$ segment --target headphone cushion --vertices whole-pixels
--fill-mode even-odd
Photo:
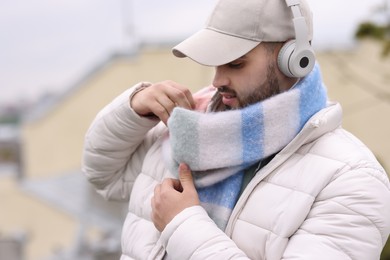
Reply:
[[[295,45],[296,41],[295,40],[291,40],[289,41],[288,41],[284,44],[279,52],[278,57],[278,66],[281,72],[285,75],[289,77],[294,77],[294,76],[290,70],[291,65],[291,57],[293,53],[295,50]]]

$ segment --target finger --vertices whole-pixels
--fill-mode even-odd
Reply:
[[[161,187],[162,191],[165,191],[169,189],[173,189],[177,191],[182,192],[183,189],[182,188],[181,184],[179,180],[170,178],[167,178],[162,182]]]
[[[194,186],[192,174],[190,169],[187,164],[183,163],[182,162],[179,166],[179,179],[183,188],[183,190],[189,189],[193,189],[195,188]]]
[[[181,98],[178,99],[177,105],[180,107],[192,110],[193,109],[195,108],[195,102],[191,92],[187,89],[186,89],[181,92],[180,93]]]
[[[131,105],[134,110],[139,114],[144,116],[146,115],[153,114],[161,119],[167,120],[171,111],[175,107],[176,103],[171,100],[167,91],[169,89],[173,87],[162,83],[156,83],[147,88],[137,93],[132,97],[131,101]]]
[[[166,111],[161,111],[161,112],[169,117],[176,105],[176,103],[167,96],[163,95],[162,95],[157,98],[157,101],[160,105]]]
[[[177,106],[184,108],[189,109],[191,110],[195,108],[195,102],[192,96],[191,92],[186,90],[187,91],[181,92],[180,92],[177,94],[179,98],[175,99],[177,100]]]
[[[156,104],[152,107],[150,109],[155,116],[156,116],[162,121],[166,124],[170,115],[170,114],[164,106],[162,105],[156,99]]]
[[[191,91],[187,88],[182,86],[181,85],[174,82],[169,82],[171,88],[168,88],[167,93],[172,101],[174,102],[179,106],[188,109],[194,109],[195,107],[195,102],[192,95]]]

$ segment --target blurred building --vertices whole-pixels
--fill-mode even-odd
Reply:
[[[372,150],[389,174],[390,168],[390,140],[388,136],[390,132],[390,122],[389,118],[390,112],[390,56],[382,57],[383,45],[376,41],[370,40],[359,41],[355,49],[340,51],[330,51],[318,53],[317,57],[320,63],[325,84],[327,85],[330,98],[341,103],[344,115],[343,120],[343,127],[351,132],[358,137]]]
[[[0,164],[5,165],[9,167],[21,164],[20,157],[20,152],[19,150],[20,146],[19,142],[20,138],[20,132],[18,126],[15,124],[0,124]]]
[[[170,52],[171,45],[161,46],[143,46],[138,53],[116,54],[99,64],[61,96],[48,98],[26,116],[21,127],[21,145],[23,168],[23,181],[17,184],[4,182],[0,182],[0,194],[4,202],[4,214],[0,213],[0,231],[9,231],[13,226],[26,230],[25,253],[27,259],[114,259],[118,256],[120,244],[120,231],[127,205],[123,203],[103,201],[86,181],[80,170],[84,136],[92,120],[103,107],[124,90],[138,82],[145,81],[155,82],[168,79],[188,85],[193,91],[210,84],[214,69],[201,66],[188,59],[177,59]],[[390,166],[390,144],[386,134],[390,132],[390,122],[386,119],[390,111],[390,91],[388,84],[390,77],[390,58],[380,59],[380,45],[372,42],[361,42],[355,50],[322,52],[317,55],[331,99],[340,101],[344,110],[344,127],[356,135],[370,147],[388,170]],[[8,196],[6,202],[3,196]]]
[[[123,91],[141,81],[157,82],[168,79],[180,82],[194,90],[210,83],[211,69],[199,65],[186,59],[179,59],[174,57],[170,50],[170,46],[144,46],[140,53],[124,54],[116,54],[99,64],[87,75],[60,97],[48,99],[41,104],[25,118],[22,129],[24,172],[25,176],[31,178],[51,177],[54,173],[62,173],[80,168],[83,139],[89,125],[100,109]]]
[[[120,248],[120,233],[127,207],[127,203],[104,201],[85,179],[80,169],[84,136],[93,119],[100,110],[115,97],[128,88],[141,81],[155,82],[169,79],[182,83],[194,91],[210,83],[212,69],[201,66],[186,59],[175,58],[170,51],[172,45],[144,46],[136,53],[116,54],[99,64],[61,96],[47,97],[25,116],[21,126],[21,155],[23,164],[22,181],[11,190],[18,192],[9,197],[14,197],[16,206],[7,200],[8,205],[11,209],[6,215],[0,216],[0,232],[5,229],[8,220],[8,227],[16,222],[12,215],[24,215],[20,225],[28,233],[25,254],[28,259],[117,259]],[[25,209],[34,207],[33,211]]]

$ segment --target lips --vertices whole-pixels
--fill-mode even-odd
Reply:
[[[235,106],[237,102],[237,96],[235,94],[227,92],[219,92],[222,97],[222,101],[224,104],[225,105],[231,107],[235,107]]]
[[[220,93],[223,98],[225,99],[229,99],[236,98],[236,96],[232,94],[228,93]]]

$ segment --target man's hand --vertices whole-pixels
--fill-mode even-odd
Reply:
[[[192,175],[190,170],[186,164],[180,164],[179,169],[179,180],[173,179],[166,179],[155,187],[154,196],[151,200],[152,212],[152,220],[155,226],[160,232],[164,230],[165,226],[179,213],[186,208],[200,204],[197,192],[194,185]]]
[[[195,104],[192,95],[191,91],[187,88],[175,82],[171,81],[164,81],[162,82],[156,83],[140,91],[133,96],[131,100],[131,106],[136,113],[142,116],[155,115],[166,124],[169,117],[173,109],[177,106],[191,110],[195,108]]]

